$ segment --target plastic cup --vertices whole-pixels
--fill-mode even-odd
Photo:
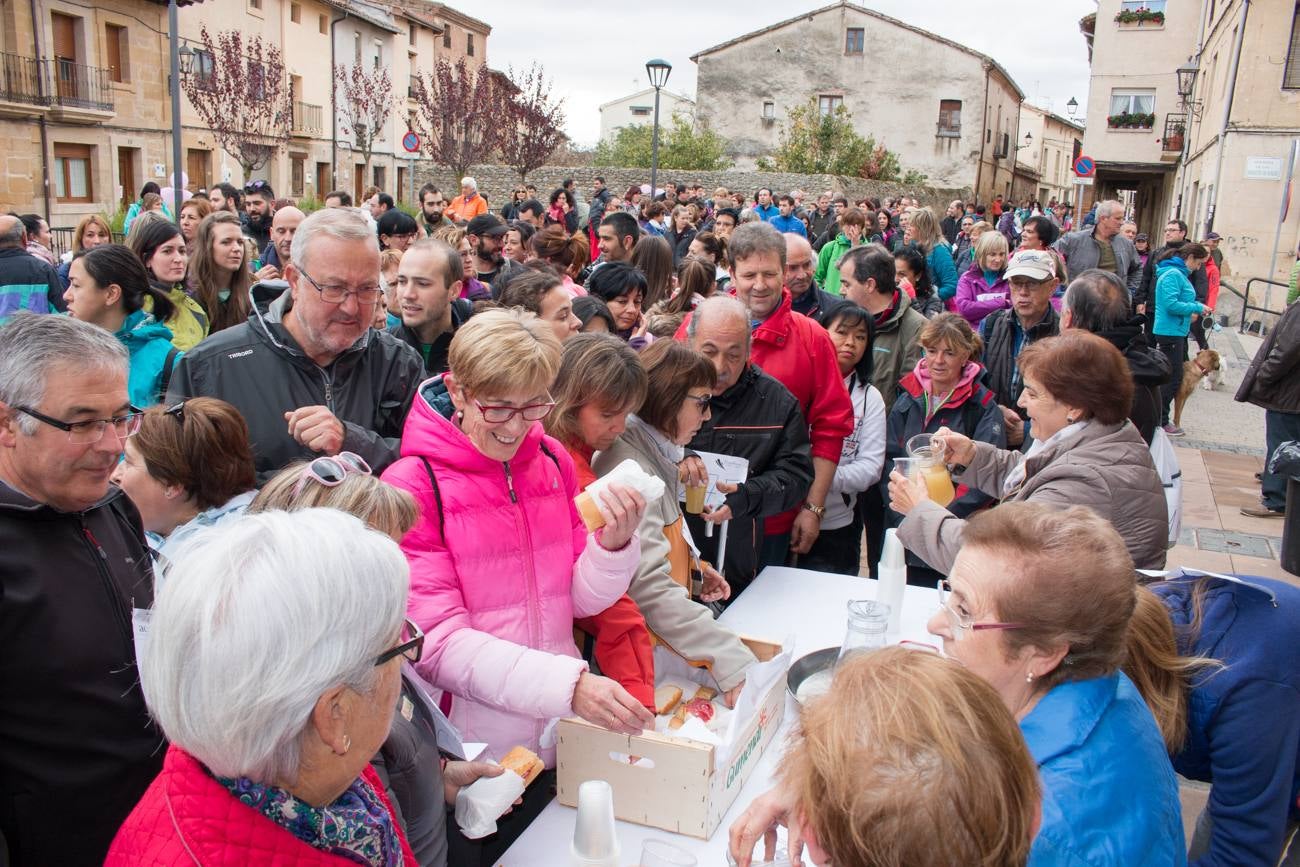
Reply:
[[[901,474],[906,478],[911,479],[915,478],[918,471],[918,461],[914,458],[896,458],[894,464],[893,470]]]
[[[571,853],[576,863],[598,867],[618,867],[620,847],[616,832],[611,785],[602,780],[590,780],[579,785],[577,815]]]
[[[702,513],[704,507],[707,490],[707,485],[685,485],[685,511],[690,514],[697,515]]]
[[[665,841],[651,839],[644,842],[638,867],[696,867],[698,862],[695,856],[684,850]]]

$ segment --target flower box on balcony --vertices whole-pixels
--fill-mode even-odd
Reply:
[[[1122,10],[1116,14],[1114,20],[1121,25],[1130,25],[1140,28],[1145,24],[1161,27],[1165,21],[1165,13],[1161,11],[1153,11],[1143,6],[1137,9]]]
[[[1154,126],[1155,118],[1154,113],[1132,113],[1124,112],[1122,113],[1108,116],[1107,120],[1109,129],[1150,129]]]

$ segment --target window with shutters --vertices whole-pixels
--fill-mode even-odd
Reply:
[[[937,137],[960,137],[961,131],[961,118],[962,100],[940,100],[937,130]]]
[[[846,54],[864,54],[864,28],[846,28],[845,51]]]
[[[121,83],[130,82],[129,67],[129,55],[128,32],[126,27],[113,24],[107,24],[105,30],[105,43],[110,79],[114,82]]]
[[[91,167],[92,147],[88,145],[55,143],[53,147],[54,157],[53,183],[56,200],[62,203],[87,203],[93,201],[93,187]]]

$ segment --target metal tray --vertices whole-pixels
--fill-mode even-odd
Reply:
[[[798,691],[800,687],[808,678],[817,673],[834,667],[840,652],[840,647],[832,647],[815,651],[800,658],[791,665],[787,675],[787,688],[791,696],[798,702]]]

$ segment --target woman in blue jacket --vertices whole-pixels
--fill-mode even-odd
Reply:
[[[1041,824],[1028,861],[1030,867],[1133,867],[1138,864],[1177,867],[1187,864],[1176,779],[1154,717],[1133,683],[1120,670],[1136,599],[1132,559],[1114,526],[1087,507],[1065,507],[1025,501],[1004,503],[974,517],[965,526],[962,547],[940,592],[940,610],[929,620],[929,631],[943,639],[943,651],[992,684],[1017,721],[1038,768],[1043,792]]]
[[[911,214],[906,236],[925,256],[932,283],[940,299],[947,304],[955,297],[959,278],[951,248],[943,237],[938,220],[933,211],[927,207],[915,210]]]
[[[1129,634],[1129,650],[1125,668],[1153,708],[1177,772],[1188,778],[1213,784],[1190,845],[1189,860],[1196,867],[1274,867],[1300,822],[1300,647],[1294,639],[1300,632],[1300,589],[1286,583],[1252,576],[1211,576],[1186,572],[1139,589],[1138,605]],[[1300,862],[1300,845],[1292,842],[1285,866]]]
[[[166,321],[176,309],[168,295],[151,284],[143,264],[129,248],[118,244],[106,244],[87,251],[73,259],[70,269],[70,284],[64,296],[68,304],[68,315],[99,326],[115,334],[128,349],[130,361],[128,393],[131,404],[142,409],[158,403],[165,392],[170,373],[180,353],[172,344],[172,332],[153,317]],[[153,298],[153,316],[142,309],[146,298]]]
[[[1187,356],[1187,339],[1193,315],[1207,315],[1212,311],[1197,300],[1189,275],[1203,265],[1210,255],[1204,246],[1192,243],[1175,248],[1156,264],[1155,309],[1153,333],[1157,349],[1165,353],[1175,371],[1180,371]],[[1170,421],[1170,407],[1181,382],[1180,374],[1161,387],[1161,424],[1169,436],[1181,436],[1185,433]]]

